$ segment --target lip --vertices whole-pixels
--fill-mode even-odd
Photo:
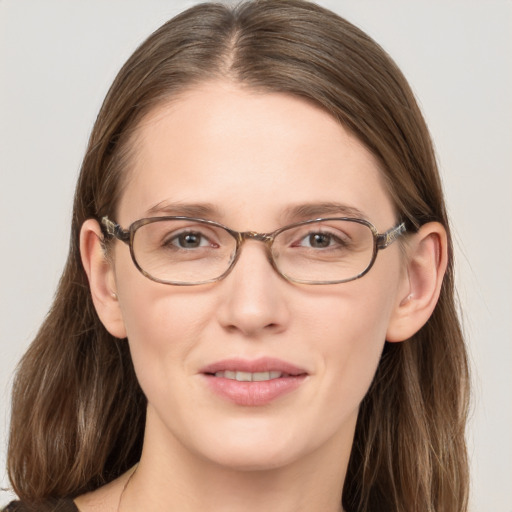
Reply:
[[[304,381],[308,374],[305,370],[285,361],[273,358],[261,358],[256,360],[234,359],[228,359],[216,362],[201,369],[200,373],[204,378],[209,388],[217,395],[237,405],[244,406],[263,406],[297,389]],[[254,373],[263,372],[278,371],[285,374],[281,377],[265,381],[243,382],[223,377],[215,377],[215,373],[223,371],[237,371]]]
[[[200,370],[200,373],[207,374],[214,374],[220,371],[240,371],[253,373],[258,372],[278,371],[293,376],[302,375],[307,373],[307,371],[283,360],[272,358],[264,357],[253,360],[249,360],[238,358],[228,359],[222,360],[206,366]]]

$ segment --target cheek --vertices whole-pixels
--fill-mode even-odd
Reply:
[[[180,365],[180,370],[186,371],[182,363],[188,360],[188,355],[193,349],[195,344],[208,321],[211,305],[206,300],[205,295],[189,288],[172,287],[151,281],[137,271],[130,259],[126,259],[124,253],[116,260],[117,288],[120,305],[133,361],[139,382],[148,397],[160,387],[168,385],[169,379],[178,378],[176,367]]]
[[[140,292],[124,301],[122,308],[128,338],[134,359],[139,355],[144,358],[157,357],[162,359],[184,357],[193,347],[193,341],[197,340],[207,321],[209,305],[203,301],[182,295],[178,292],[170,293],[166,288],[164,296],[159,289],[154,293],[146,293]]]
[[[315,325],[314,333],[323,352],[321,363],[325,378],[326,399],[332,403],[343,401],[343,413],[357,410],[370,385],[376,371],[384,345],[388,325],[393,309],[395,295],[389,291],[395,288],[398,274],[391,271],[386,275],[379,276],[377,271],[373,276],[369,274],[366,279],[340,285],[339,292],[319,302],[319,307],[310,313],[311,323]],[[331,412],[338,415],[341,410]]]
[[[387,324],[387,316],[380,303],[372,296],[368,301],[360,302],[352,301],[350,308],[341,308],[333,318],[332,324],[336,326],[323,334],[324,340],[329,340],[326,344],[325,364],[326,370],[331,376],[335,388],[339,389],[339,385],[355,390],[359,390],[357,394],[364,394],[370,383],[377,366],[384,343]]]
[[[137,378],[149,404],[169,430],[187,432],[186,428],[179,426],[186,422],[190,400],[186,398],[193,396],[191,381],[194,371],[190,362],[205,329],[208,306],[200,301],[181,296],[180,291],[171,293],[165,288],[166,296],[161,296],[159,289],[155,293],[139,294],[125,305],[125,321],[132,360]]]
[[[304,310],[308,312],[305,320],[314,330],[319,340],[325,340],[329,346],[329,350],[340,355],[350,353],[356,354],[360,353],[364,354],[367,349],[372,350],[375,345],[379,346],[383,344],[395,299],[393,294],[389,292],[393,285],[394,280],[385,278],[379,281],[378,276],[369,275],[359,280],[334,286],[329,294],[325,293],[318,299],[309,300],[309,309],[304,304]],[[330,345],[327,340],[332,340]]]

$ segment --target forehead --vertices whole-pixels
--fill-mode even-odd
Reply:
[[[386,226],[393,220],[393,207],[384,186],[380,170],[374,156],[333,117],[320,108],[300,98],[285,94],[256,92],[228,82],[211,82],[190,90],[168,103],[154,109],[141,123],[136,133],[133,165],[119,207],[119,222],[127,224],[139,218],[158,214],[158,205],[209,205],[219,221],[228,223],[232,228],[269,230],[281,226],[284,212],[302,205],[325,203],[339,203],[360,211],[379,227],[379,218]]]

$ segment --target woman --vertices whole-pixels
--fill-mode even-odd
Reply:
[[[405,79],[379,45],[349,23],[313,4],[295,0],[246,2],[233,9],[210,3],[189,9],[160,28],[128,60],[111,87],[93,130],[76,189],[70,254],[52,310],[22,362],[15,382],[8,468],[13,487],[21,499],[8,510],[148,510],[411,511],[464,511],[467,507],[467,467],[464,434],[467,400],[467,371],[465,350],[455,309],[450,233],[429,133]]]

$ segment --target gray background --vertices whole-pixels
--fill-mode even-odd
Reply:
[[[473,368],[473,412],[468,435],[472,465],[472,511],[512,512],[512,306],[512,227],[512,148],[512,5],[511,1],[335,0],[321,2],[367,31],[395,58],[414,88],[431,129],[437,149],[455,234],[459,292]],[[115,74],[136,46],[165,20],[195,2],[176,0],[0,0],[0,241],[0,468],[4,467],[10,384],[15,365],[47,311],[66,257],[73,188],[87,139],[101,102]],[[0,491],[0,506],[10,499],[9,491]],[[8,487],[4,469],[0,469],[1,485]]]

